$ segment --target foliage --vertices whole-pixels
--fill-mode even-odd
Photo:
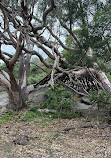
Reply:
[[[50,88],[47,92],[45,96],[46,96],[47,100],[45,103],[40,105],[41,108],[45,108],[52,109],[56,110],[56,117],[68,118],[72,118],[77,116],[81,116],[81,113],[78,111],[74,111],[73,108],[73,103],[74,99],[71,93],[64,88],[60,83],[56,83],[54,86],[54,88]],[[53,117],[55,117],[54,115]]]
[[[111,32],[111,28],[110,30],[111,24],[111,2],[105,0],[104,2],[95,0],[88,1],[90,0],[86,0],[80,1],[82,0],[77,0],[75,1],[68,1],[63,4],[62,8],[64,8],[65,12],[63,10],[62,17],[62,21],[66,21],[67,27],[71,22],[72,26],[73,27],[69,29],[72,29],[74,34],[78,39],[81,45],[81,49],[76,42],[74,43],[72,38],[69,34],[66,38],[66,44],[69,48],[70,46],[74,48],[74,51],[70,52],[66,50],[63,50],[63,54],[66,59],[70,65],[71,66],[75,65],[74,64],[79,62],[80,66],[87,66],[85,65],[92,67],[92,61],[88,57],[88,60],[86,56],[84,53],[90,46],[93,50],[93,53],[94,59],[93,59],[96,63],[96,59],[101,59],[101,57],[107,60],[108,61],[110,60],[111,50],[110,40]],[[71,6],[77,6],[75,7],[69,7]],[[75,30],[73,26],[75,26]]]
[[[47,68],[37,59],[39,58],[34,58],[33,57],[32,62],[36,64],[37,63],[40,67],[46,71],[47,72],[45,72],[35,65],[33,64],[31,64],[30,70],[30,74],[28,78],[28,84],[33,84],[38,82],[42,79],[48,74],[46,73],[50,73],[51,71],[52,70]],[[51,63],[51,60],[50,62],[48,58],[44,60],[49,61],[47,62]]]
[[[4,116],[0,116],[0,120],[14,121],[13,120],[13,118],[8,116],[9,115],[2,115]]]
[[[31,111],[30,111],[26,113],[24,119],[22,120],[27,121],[31,121],[36,117],[36,113],[35,113]]]
[[[50,88],[46,93],[45,96],[47,100],[46,101],[44,104],[40,104],[38,108],[37,106],[31,108],[30,111],[37,114],[38,115],[43,117],[47,117],[53,119],[60,117],[61,118],[68,118],[70,119],[76,117],[81,117],[82,115],[80,111],[78,110],[74,110],[73,105],[73,101],[76,101],[73,99],[75,99],[70,92],[65,89],[60,83],[56,83],[54,86],[54,88]],[[40,108],[41,109],[49,109],[49,112],[40,112],[36,110]]]
[[[28,82],[29,84],[33,84],[38,82],[42,79],[48,74],[46,73],[50,73],[51,71],[51,69],[46,68],[37,58],[33,58],[32,61],[32,62],[36,64],[37,63],[40,67],[46,71],[47,72],[45,72],[35,65],[33,64],[31,64],[30,70],[30,74],[28,78]],[[46,62],[48,60],[50,64],[51,60],[50,62],[48,58],[47,57]]]
[[[39,82],[40,80],[44,78],[47,74],[42,70],[36,66],[31,64],[30,70],[30,74],[28,78],[28,83],[29,85],[32,84]],[[33,58],[32,61],[36,63],[36,62],[39,63],[40,66],[49,73],[51,70],[45,67],[41,62],[36,59],[38,58]],[[18,79],[19,72],[19,68],[18,63],[16,63],[14,69],[14,74],[16,79]],[[0,69],[4,70],[5,72],[9,72],[8,71],[4,63],[1,63],[0,65]]]
[[[0,124],[4,124],[8,122],[9,121],[14,121],[14,119],[15,117],[20,115],[20,114],[11,110],[7,110],[5,113],[0,116]]]
[[[73,102],[72,101],[72,96],[70,92],[68,91],[66,91],[66,90],[63,86],[58,83],[54,85],[54,88],[50,88],[47,92],[45,96],[46,96],[47,100],[47,104],[46,102],[44,106],[49,106],[49,108],[57,110],[61,110],[59,109],[64,110],[64,109],[67,110],[71,110]]]
[[[88,57],[86,54],[85,55],[83,50],[86,50],[87,52],[88,48],[88,46],[86,49],[84,45],[83,48],[84,49],[80,49],[77,44],[75,44],[74,45],[73,40],[70,35],[68,37],[67,35],[66,41],[65,41],[67,46],[70,47],[74,48],[74,50],[69,52],[70,51],[63,50],[62,53],[65,58],[69,64],[69,68],[71,68],[75,65],[74,64],[82,66],[92,67],[93,65],[94,60],[96,62],[95,54],[93,52],[93,58]],[[83,38],[82,40],[83,36],[81,32],[82,32],[82,29],[77,29],[73,31],[76,36],[77,36],[81,43],[83,42]],[[87,44],[87,41],[85,41],[84,40],[85,44]]]
[[[107,73],[106,75],[110,82],[111,84],[111,74]]]
[[[99,92],[96,91],[92,92],[92,96],[91,94],[90,99],[92,102],[96,102],[99,109],[100,108],[109,109],[110,111],[111,107],[111,95],[109,93],[102,90],[97,91]]]
[[[37,83],[38,82],[46,76],[46,73],[44,72],[42,72],[38,74],[32,74],[34,73],[30,74],[30,75],[28,79],[29,86],[31,84]]]
[[[0,69],[7,72],[8,71],[5,64],[4,63],[0,63]]]

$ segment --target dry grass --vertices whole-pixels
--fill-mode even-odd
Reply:
[[[53,120],[41,117],[37,117],[34,121],[29,122],[17,121],[7,122],[9,123],[0,125],[0,158],[111,158],[111,132],[110,127],[104,124],[98,128],[97,129],[96,123],[88,122],[90,123],[85,124],[84,119],[76,119],[70,121],[67,119],[59,119]],[[22,145],[14,144],[14,141],[18,135],[27,136],[30,138],[27,144],[28,145]],[[71,130],[63,130],[67,128],[68,128],[71,127]]]

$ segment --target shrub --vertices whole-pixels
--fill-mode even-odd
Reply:
[[[73,99],[74,99],[71,93],[72,92],[67,91],[60,83],[56,83],[54,86],[54,88],[51,88],[46,92],[45,96],[47,99],[47,101],[43,104],[40,105],[40,107],[45,108],[52,109],[56,110],[56,114],[53,115],[53,117],[69,118],[70,119],[76,116],[81,116],[81,114],[79,111],[77,114],[77,112],[73,110]]]
[[[46,74],[47,73],[43,72],[36,75],[34,74],[30,74],[29,79],[28,77],[28,82],[29,84],[33,84],[38,82],[46,76]]]
[[[93,102],[97,102],[97,104],[98,108],[102,108],[111,109],[111,94],[108,93],[108,92],[101,90],[97,91],[99,92],[95,91],[91,93],[93,94],[90,96],[90,100]]]
[[[56,83],[53,88],[48,89],[48,90],[45,95],[46,99],[46,102],[44,104],[40,104],[39,106],[32,107],[30,110],[31,114],[29,117],[29,114],[26,116],[25,117],[27,118],[28,115],[28,119],[26,119],[24,120],[28,120],[31,115],[31,119],[33,118],[33,115],[35,112],[36,116],[43,117],[47,117],[51,119],[62,118],[67,119],[65,118],[71,119],[75,117],[81,117],[82,115],[82,113],[78,110],[74,110],[73,106],[73,102],[75,98],[72,96],[71,92],[67,91],[60,83]],[[43,108],[43,109],[45,108],[50,109],[49,112],[45,112],[45,109],[44,112],[40,112],[36,110],[39,108]]]
[[[73,105],[73,99],[72,94],[68,91],[61,85],[58,83],[54,85],[54,89],[52,88],[51,88],[46,92],[45,96],[47,99],[46,104],[45,102],[44,106],[49,108],[50,109],[54,109],[58,111],[61,110],[66,110],[64,111],[70,110],[71,110],[71,109]]]

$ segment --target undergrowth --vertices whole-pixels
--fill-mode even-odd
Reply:
[[[95,101],[96,105],[97,103],[98,109],[103,109],[110,110],[111,108],[111,94],[108,93],[108,92],[101,90],[97,91],[92,92],[91,96],[90,97],[91,102],[94,103]]]
[[[8,122],[16,120],[15,119],[20,117],[21,115],[21,113],[18,113],[11,110],[8,110],[1,115],[0,116],[0,124],[6,124]]]
[[[81,117],[82,115],[80,111],[79,110],[75,110],[74,107],[73,103],[75,100],[75,99],[70,92],[65,89],[60,83],[58,83],[54,85],[54,88],[51,88],[46,92],[45,96],[46,98],[46,102],[43,104],[38,105],[40,106],[31,107],[30,110],[29,108],[25,114],[18,112],[19,113],[9,110],[1,116],[0,117],[0,123],[4,123],[4,122],[17,120],[24,121],[32,121],[37,117],[42,117],[50,119],[50,120],[60,118],[66,119],[71,119],[77,117]],[[38,111],[38,109],[44,109],[44,111]],[[45,111],[45,109],[47,109],[50,111]]]
[[[71,93],[64,88],[60,83],[56,83],[54,86],[54,88],[50,88],[46,93],[45,95],[46,99],[46,102],[44,104],[40,104],[39,107],[33,107],[29,110],[35,113],[37,113],[37,115],[46,117],[55,118],[53,119],[58,118],[64,118],[64,119],[66,118],[71,119],[77,117],[81,117],[82,115],[80,111],[78,110],[74,110],[74,107],[73,102],[75,98],[73,97]],[[49,109],[49,112],[47,113],[45,112],[41,113],[37,111],[38,108],[43,109]],[[55,113],[54,111],[55,109]]]
[[[101,90],[97,91],[93,91],[91,95],[90,96],[90,100],[92,103],[93,108],[95,109],[96,107],[96,109],[95,113],[98,121],[101,122],[108,122],[106,123],[111,124],[111,94],[108,93],[108,92]],[[92,119],[94,120],[94,116]]]

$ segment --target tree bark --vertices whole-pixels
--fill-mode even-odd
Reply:
[[[22,90],[21,89],[17,83],[17,82],[14,76],[13,71],[13,67],[12,66],[7,68],[10,68],[8,69],[9,71],[10,83],[11,87],[10,90],[8,89],[9,100],[9,104],[7,106],[8,109],[11,109],[17,111],[24,107],[25,105],[24,95],[22,94]]]
[[[9,100],[9,104],[7,105],[7,109],[11,109],[12,110],[17,111],[21,109],[25,106],[25,104],[23,100],[22,93],[18,90],[14,91],[11,91],[13,92],[8,91]]]

